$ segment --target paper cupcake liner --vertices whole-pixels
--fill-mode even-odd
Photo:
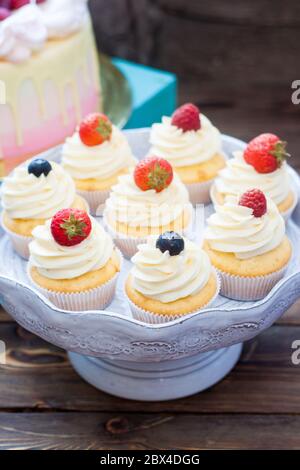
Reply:
[[[115,294],[116,286],[119,274],[119,272],[114,275],[110,280],[98,287],[83,292],[69,293],[56,292],[42,287],[35,283],[31,276],[30,270],[31,266],[28,263],[27,270],[27,274],[33,286],[46,297],[55,305],[62,310],[75,311],[98,310],[104,310],[111,302]],[[120,260],[120,270],[121,272],[123,258],[121,253],[117,250]]]
[[[20,235],[8,229],[5,225],[3,221],[3,217],[2,216],[1,224],[3,229],[10,239],[11,242],[15,251],[23,258],[27,260],[28,260],[29,256],[29,243],[32,241],[32,237]]]
[[[200,204],[207,204],[211,202],[210,191],[211,187],[213,183],[214,179],[212,179],[205,182],[197,183],[185,184],[188,190],[190,200],[193,205]]]
[[[157,314],[153,312],[147,311],[138,306],[132,302],[127,295],[124,288],[124,294],[129,304],[132,315],[134,319],[141,321],[145,323],[155,324],[166,323],[177,319],[182,318],[188,315],[201,312],[202,310],[206,308],[213,303],[219,294],[221,285],[220,279],[215,269],[213,269],[214,274],[216,278],[217,284],[217,288],[215,293],[213,297],[204,305],[199,309],[198,309],[182,314],[167,315]]]
[[[243,301],[254,301],[263,299],[277,283],[281,279],[282,279],[288,266],[288,264],[281,269],[273,273],[264,276],[248,277],[244,277],[236,275],[232,275],[224,272],[218,269],[216,269],[221,281],[221,287],[220,294],[225,297],[236,300]]]
[[[109,196],[110,191],[109,190],[97,191],[85,191],[76,189],[77,193],[77,194],[84,198],[86,201],[88,203],[91,215],[96,215],[101,216],[103,212],[104,208],[104,204],[106,200]]]
[[[103,217],[103,225],[105,229],[113,239],[115,244],[123,254],[125,258],[129,259],[133,257],[136,253],[138,249],[138,245],[142,244],[147,242],[147,237],[128,237],[115,231],[108,223],[104,212]],[[189,238],[192,236],[193,218],[193,209],[191,206],[191,220],[187,227],[182,232],[183,236]]]

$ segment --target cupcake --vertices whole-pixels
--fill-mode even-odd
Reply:
[[[133,172],[120,177],[117,185],[113,186],[110,196],[106,201],[103,220],[106,228],[114,239],[115,243],[125,256],[130,258],[136,253],[138,245],[146,240],[149,235],[158,235],[164,231],[171,230],[187,234],[192,222],[192,206],[189,201],[188,191],[177,175],[173,173],[172,167],[166,160],[155,157],[148,157],[137,164]]]
[[[137,254],[132,258],[133,266],[126,281],[125,290],[134,318],[149,323],[158,323],[170,321],[191,313],[196,313],[213,302],[219,291],[219,280],[206,252],[194,243],[173,232],[166,232],[157,238],[150,237],[146,243],[139,245]]]
[[[128,172],[129,167],[134,166],[136,161],[132,154],[131,150],[124,134],[108,120],[106,116],[102,114],[92,114],[83,120],[79,128],[72,137],[68,138],[63,146],[62,159],[62,165],[74,180],[77,192],[87,200],[92,214],[96,215],[101,213],[101,207],[107,198],[111,187],[116,184],[119,176]]]
[[[114,247],[110,237],[97,222],[84,211],[72,209],[65,209],[60,211],[43,225],[36,227],[33,231],[33,241],[29,244],[30,256],[28,266],[28,276],[35,287],[58,307],[65,310],[73,310],[77,311],[86,310],[104,309],[111,301],[114,295],[116,283],[121,266],[121,255]]]
[[[85,210],[89,209],[86,201],[76,194],[75,185],[71,178],[59,164],[39,158],[27,162],[16,168],[9,176],[5,178],[1,190],[1,195],[3,211],[2,216],[2,224],[3,228],[8,234],[16,251],[23,257],[27,259],[29,255],[28,246],[32,238],[32,230],[39,225],[43,224],[46,220],[52,217],[59,209],[72,207]]]
[[[209,193],[211,185],[219,170],[225,166],[225,160],[222,150],[220,133],[216,127],[214,127],[208,118],[202,114],[196,106],[192,104],[186,104],[177,109],[172,117],[163,117],[162,122],[153,125],[151,131],[150,140],[151,146],[151,154],[167,159],[188,189],[190,195],[190,199],[193,204],[202,203],[206,203],[210,201]]]
[[[291,258],[292,250],[291,244],[285,234],[285,224],[283,218],[280,214],[276,205],[270,198],[266,198],[262,191],[254,189],[246,192],[239,198],[235,196],[228,196],[224,205],[216,205],[216,212],[208,218],[204,244],[204,248],[221,278],[221,294],[232,299],[243,300],[257,300],[265,297],[279,280],[283,277]]]
[[[281,141],[278,137],[272,134],[263,134],[253,139],[247,146],[244,152],[240,151],[234,152],[234,158],[228,160],[225,168],[220,171],[219,175],[216,179],[211,191],[212,199],[215,204],[223,204],[227,196],[237,196],[254,187],[259,189],[264,192],[266,196],[272,199],[285,219],[291,214],[297,203],[297,194],[293,187],[293,182],[291,176],[288,171],[288,166],[285,159],[288,155],[286,151],[286,143]]]

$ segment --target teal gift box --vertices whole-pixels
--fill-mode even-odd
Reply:
[[[177,78],[174,74],[124,60],[114,57],[113,62],[123,74],[127,80],[131,89],[132,97],[132,113],[125,127],[127,129],[147,127],[151,126],[155,122],[159,122],[164,115],[170,116],[176,108],[177,102]]]

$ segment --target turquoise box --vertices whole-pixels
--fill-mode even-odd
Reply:
[[[155,122],[160,122],[162,115],[171,115],[175,109],[177,104],[177,78],[174,74],[124,60],[114,57],[113,62],[119,69],[127,79],[131,89],[132,95],[132,113],[125,127],[127,129],[147,127],[151,126]]]

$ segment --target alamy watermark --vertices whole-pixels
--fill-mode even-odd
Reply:
[[[291,100],[294,105],[299,105],[300,103],[300,80],[298,79],[299,80],[294,80],[291,85],[291,88],[296,91],[294,91],[291,96]]]
[[[0,340],[0,364],[6,364],[6,345],[4,341]]]
[[[0,106],[2,103],[2,105],[6,104],[6,86],[4,81],[2,80],[0,80]]]
[[[291,346],[292,349],[294,350],[292,354],[291,359],[293,365],[300,365],[300,340],[294,340]]]

